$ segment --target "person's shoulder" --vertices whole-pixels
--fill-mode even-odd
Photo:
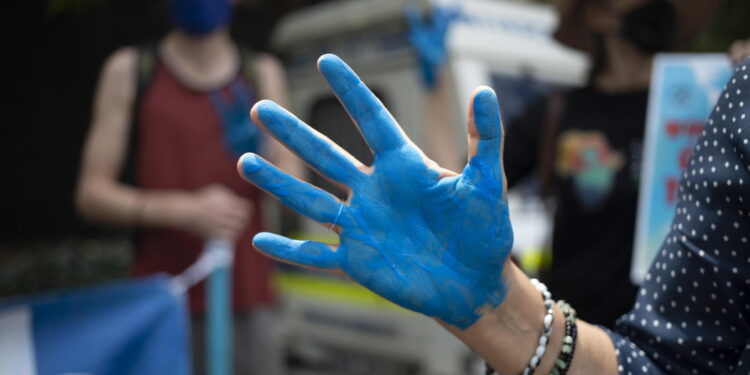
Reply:
[[[720,119],[728,125],[734,125],[737,127],[746,127],[750,126],[750,119],[747,115],[748,110],[750,110],[750,57],[736,66],[732,76],[727,83],[714,111],[716,115],[721,115]],[[731,119],[731,122],[726,119]]]
[[[735,67],[734,71],[719,97],[712,111],[703,135],[710,138],[704,141],[711,145],[710,137],[724,145],[721,149],[722,154],[731,151],[743,159],[750,156],[750,117],[748,113],[750,109],[750,59],[747,59]],[[716,151],[704,144],[705,152]],[[697,149],[701,149],[700,140]],[[746,168],[750,172],[750,164]]]
[[[734,71],[733,76],[730,80],[730,84],[735,84],[739,87],[743,87],[746,88],[750,87],[750,56],[736,66]],[[746,92],[746,96],[750,93]]]
[[[132,97],[135,87],[135,77],[138,54],[137,48],[133,47],[122,47],[109,55],[104,64],[100,76],[100,89],[107,93],[106,96],[112,98],[118,97],[127,101]]]
[[[129,46],[125,47],[121,47],[108,56],[104,64],[102,71],[103,78],[121,78],[130,77],[133,75],[138,56],[138,51],[136,47]]]
[[[750,103],[745,103],[745,101],[750,101],[750,57],[736,66],[731,77],[725,86],[714,111],[718,113],[722,112],[735,114],[744,114],[747,109],[744,105],[750,105]],[[721,120],[723,120],[727,115],[724,115]],[[746,118],[743,115],[743,120]],[[733,123],[738,122],[735,120]]]

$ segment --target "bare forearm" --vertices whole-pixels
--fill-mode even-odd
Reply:
[[[452,326],[443,325],[501,373],[521,373],[527,365],[537,346],[543,324],[544,312],[543,300],[526,275],[510,262],[506,262],[504,273],[509,289],[506,299],[501,305],[494,309],[488,309],[476,323],[464,331]],[[614,346],[606,333],[602,330],[578,319],[578,335],[573,359],[568,375],[605,374],[617,374]],[[564,316],[556,306],[552,331],[547,349],[535,374],[549,374],[561,350],[564,333]]]
[[[188,199],[188,193],[176,191],[163,191],[147,192],[133,187],[105,182],[90,182],[85,184],[79,189],[77,197],[77,206],[82,215],[93,220],[113,225],[126,227],[139,226],[152,226],[181,228],[186,226],[183,200]]]
[[[571,368],[568,374],[573,375],[603,374],[607,375],[611,374],[614,375],[618,374],[617,365],[617,361],[614,346],[609,336],[601,329],[578,319],[578,337],[575,357],[573,359]]]

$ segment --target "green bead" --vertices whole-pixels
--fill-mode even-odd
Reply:
[[[557,367],[553,367],[551,374],[552,375],[560,375],[560,371]]]
[[[561,359],[557,359],[556,362],[557,367],[559,367],[561,369],[565,369],[567,366],[567,364],[562,360]]]
[[[572,349],[573,348],[569,345],[563,345],[561,350],[562,352],[567,354],[571,353]]]
[[[564,339],[564,344],[568,344],[572,345],[573,343],[573,338],[570,336],[565,336]]]

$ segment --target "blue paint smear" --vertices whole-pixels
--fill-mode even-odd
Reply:
[[[489,88],[481,91],[474,97],[473,110],[479,138],[476,154],[459,176],[444,177],[426,165],[424,155],[405,135],[381,103],[339,58],[324,54],[319,63],[322,72],[353,118],[375,155],[372,173],[335,173],[336,179],[350,188],[352,193],[336,222],[340,230],[340,243],[337,249],[315,241],[297,241],[268,233],[258,234],[254,240],[255,246],[272,257],[300,265],[326,269],[339,269],[369,289],[401,306],[465,329],[479,319],[482,308],[498,306],[506,297],[507,287],[502,277],[503,265],[512,248],[513,236],[503,184],[501,162],[502,132],[496,96]],[[246,178],[302,214],[324,223],[331,223],[339,213],[342,204],[328,193],[285,174],[256,156],[248,153],[240,161],[240,169]],[[310,131],[309,127],[278,106],[265,104],[255,107],[259,117],[270,131],[321,172],[335,167],[350,168],[356,163],[325,139]]]
[[[413,3],[408,3],[404,10],[406,19],[409,26],[408,39],[415,51],[419,57],[419,65],[422,76],[422,81],[428,89],[433,89],[437,83],[438,74],[447,57],[446,42],[446,37],[452,23],[458,19],[462,13],[458,5],[446,6],[432,6],[428,22],[423,21],[419,7]]]

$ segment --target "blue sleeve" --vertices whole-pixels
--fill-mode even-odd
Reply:
[[[677,209],[670,230],[640,289],[633,310],[619,319],[615,332],[609,332],[617,351],[618,367],[621,374],[741,374],[750,374],[750,225],[750,60],[746,61],[738,67],[722,93],[699,139],[680,183]]]

